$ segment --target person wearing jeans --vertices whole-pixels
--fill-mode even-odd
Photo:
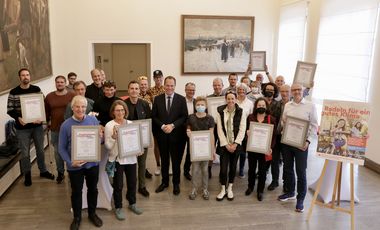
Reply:
[[[138,215],[142,214],[143,211],[136,207],[136,169],[137,159],[136,155],[128,156],[121,156],[119,152],[118,145],[118,126],[125,125],[133,122],[125,119],[128,115],[128,108],[124,101],[116,100],[111,106],[110,110],[110,114],[113,119],[106,124],[105,129],[105,146],[109,151],[109,162],[115,162],[116,166],[116,171],[113,180],[113,187],[114,189],[113,194],[115,206],[115,215],[118,220],[125,220],[125,215],[122,207],[123,175],[124,173],[126,175],[127,183],[127,192],[126,196],[129,203],[128,208],[133,212]]]
[[[42,94],[41,89],[37,86],[30,84],[31,78],[30,71],[26,68],[21,68],[18,73],[20,85],[12,89],[9,93],[7,104],[7,114],[15,120],[16,135],[19,143],[19,147],[21,154],[21,158],[20,162],[21,166],[21,171],[24,175],[24,186],[32,186],[31,173],[30,146],[32,140],[33,140],[36,151],[37,162],[41,177],[54,180],[55,176],[46,170],[43,141],[44,143],[44,133],[41,120],[37,120],[28,123],[24,122],[22,117],[20,96],[27,94]]]
[[[282,128],[286,124],[288,116],[299,118],[310,122],[309,128],[307,132],[306,141],[302,148],[298,148],[284,144],[283,145],[283,149],[284,167],[283,171],[284,175],[284,189],[286,192],[277,198],[281,201],[291,200],[296,198],[297,202],[295,212],[304,212],[304,200],[306,195],[307,187],[306,173],[307,163],[308,149],[311,137],[316,135],[318,125],[316,107],[313,103],[306,101],[303,97],[303,90],[302,85],[296,83],[291,86],[291,93],[293,97],[293,100],[287,103],[284,108],[282,118]],[[295,187],[294,164],[295,163],[297,178],[297,198],[295,195]]]
[[[87,192],[88,214],[89,220],[97,227],[101,227],[103,224],[102,220],[97,216],[96,212],[98,192],[97,186],[98,182],[99,166],[99,162],[88,162],[81,160],[72,160],[71,158],[72,126],[99,126],[99,121],[93,116],[89,116],[85,113],[87,105],[87,101],[85,97],[78,95],[73,98],[71,103],[73,112],[73,116],[64,121],[60,128],[58,148],[60,156],[66,163],[67,170],[69,175],[72,192],[71,195],[71,201],[74,217],[70,227],[71,230],[78,230],[81,222],[82,200],[82,192],[84,180],[86,178]],[[102,135],[102,134],[101,132],[99,139]]]

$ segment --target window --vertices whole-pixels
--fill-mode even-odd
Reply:
[[[318,39],[318,43],[316,63],[318,64],[315,79],[317,83],[313,93],[313,98],[317,99],[317,102],[321,103],[323,99],[330,99],[366,102],[368,97],[370,77],[371,63],[378,10],[378,0],[324,0],[322,3],[321,16]]]
[[[306,1],[298,1],[298,2],[282,6],[280,10],[279,36],[278,41],[277,69],[277,75],[283,75],[288,83],[293,81],[294,76],[294,72],[296,68],[297,61],[303,59],[304,49],[305,34],[307,5]]]

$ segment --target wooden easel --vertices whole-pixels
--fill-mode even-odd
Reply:
[[[351,230],[355,230],[354,219],[354,164],[350,162],[350,209],[347,209],[340,207],[340,196],[341,188],[342,166],[342,162],[337,162],[336,174],[331,203],[325,204],[317,200],[326,170],[328,164],[328,160],[326,159],[322,170],[321,175],[318,181],[316,189],[308,212],[307,221],[309,221],[315,204],[316,204],[322,207],[333,209],[337,211],[343,212],[347,213],[351,215]]]

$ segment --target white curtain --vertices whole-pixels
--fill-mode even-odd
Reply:
[[[319,29],[317,55],[316,61],[318,65],[315,80],[315,85],[313,94],[313,98],[320,102],[324,99],[331,99],[366,102],[368,97],[370,74],[377,17],[379,0],[322,0],[320,25]]]
[[[304,53],[305,31],[306,26],[307,6],[306,1],[299,1],[297,2],[281,6],[280,11],[279,33],[278,44],[277,67],[277,75],[283,75],[287,83],[293,82],[294,74],[296,66],[298,60],[302,60]]]

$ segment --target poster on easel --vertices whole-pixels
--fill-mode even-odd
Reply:
[[[321,123],[318,137],[317,156],[332,160],[363,165],[367,146],[367,141],[369,137],[368,130],[368,124],[370,117],[370,107],[368,103],[355,102],[331,100],[324,100],[322,110]]]

